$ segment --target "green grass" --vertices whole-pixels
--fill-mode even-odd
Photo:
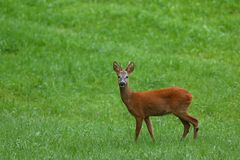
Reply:
[[[48,1],[40,0],[36,1],[28,0],[0,0],[0,129],[0,159],[239,159],[240,127],[240,91],[240,4],[239,0],[199,1],[182,0],[126,1],[84,1],[70,0]],[[152,143],[144,123],[137,145],[134,141],[135,121],[121,101],[115,75],[111,65],[115,59],[124,65],[133,60],[137,66],[130,78],[130,86],[135,91],[139,91],[162,88],[172,86],[180,86],[189,90],[193,94],[194,99],[189,112],[200,120],[199,140],[194,141],[192,129],[185,141],[179,141],[184,127],[175,116],[156,117],[152,118],[155,133],[156,143]]]

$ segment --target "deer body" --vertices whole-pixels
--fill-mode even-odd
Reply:
[[[125,88],[121,90],[127,90],[125,91],[121,91],[121,97],[124,103],[127,107],[130,113],[134,116],[140,117],[143,118],[151,116],[159,116],[171,113],[178,113],[182,112],[183,108],[185,108],[184,111],[186,111],[188,106],[191,102],[192,97],[190,93],[183,89],[176,87],[172,87],[174,88],[169,88],[158,90],[142,92],[131,92],[127,89]]]
[[[136,141],[138,137],[141,129],[143,119],[146,123],[150,134],[154,142],[153,128],[149,116],[160,116],[171,113],[177,116],[181,121],[184,126],[184,130],[182,138],[185,138],[189,131],[190,125],[191,123],[194,127],[194,138],[197,139],[198,125],[198,120],[187,113],[187,110],[192,100],[192,96],[189,92],[184,89],[177,87],[168,88],[164,89],[150,91],[140,92],[133,92],[129,89],[128,84],[128,76],[133,70],[133,63],[129,64],[125,71],[114,61],[113,67],[117,74],[118,74],[120,91],[121,98],[123,102],[126,106],[128,110],[136,119],[136,124],[135,139]]]

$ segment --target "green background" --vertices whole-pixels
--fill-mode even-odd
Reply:
[[[239,64],[240,52],[240,0],[155,0],[151,1],[143,0],[96,1],[60,0],[0,0],[0,159],[239,159],[240,125],[240,68]],[[133,73],[129,78],[132,90],[139,91],[162,88],[173,86],[180,86],[190,91],[194,97],[189,112],[199,119],[200,125],[198,141],[193,141],[193,129],[185,141],[179,141],[184,128],[180,121],[175,116],[152,117],[155,132],[156,144],[152,143],[144,123],[137,145],[134,141],[135,120],[129,113],[121,101],[117,84],[117,78],[112,68],[112,63],[115,59],[125,67],[129,61],[133,61],[136,65]]]

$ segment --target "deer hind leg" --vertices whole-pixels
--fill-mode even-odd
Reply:
[[[184,133],[183,131],[182,139],[184,139],[187,135],[189,132],[190,125],[189,122],[180,118],[179,118],[184,126]]]
[[[147,117],[144,119],[147,126],[148,130],[153,142],[155,142],[153,129],[151,121],[149,117]]]
[[[194,139],[196,139],[198,134],[198,128],[199,130],[198,124],[198,120],[195,118],[191,116],[187,113],[184,113],[180,115],[177,115],[182,119],[190,123],[194,126]]]
[[[141,118],[136,118],[136,123],[135,136],[135,142],[137,142],[138,137],[142,127],[142,123],[143,119]]]

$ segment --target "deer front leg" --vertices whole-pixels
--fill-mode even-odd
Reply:
[[[138,138],[142,125],[142,123],[143,119],[141,118],[136,117],[136,124],[135,137],[135,141],[136,143]]]
[[[144,119],[147,126],[148,130],[153,142],[155,142],[153,129],[151,121],[149,117],[147,117]]]

